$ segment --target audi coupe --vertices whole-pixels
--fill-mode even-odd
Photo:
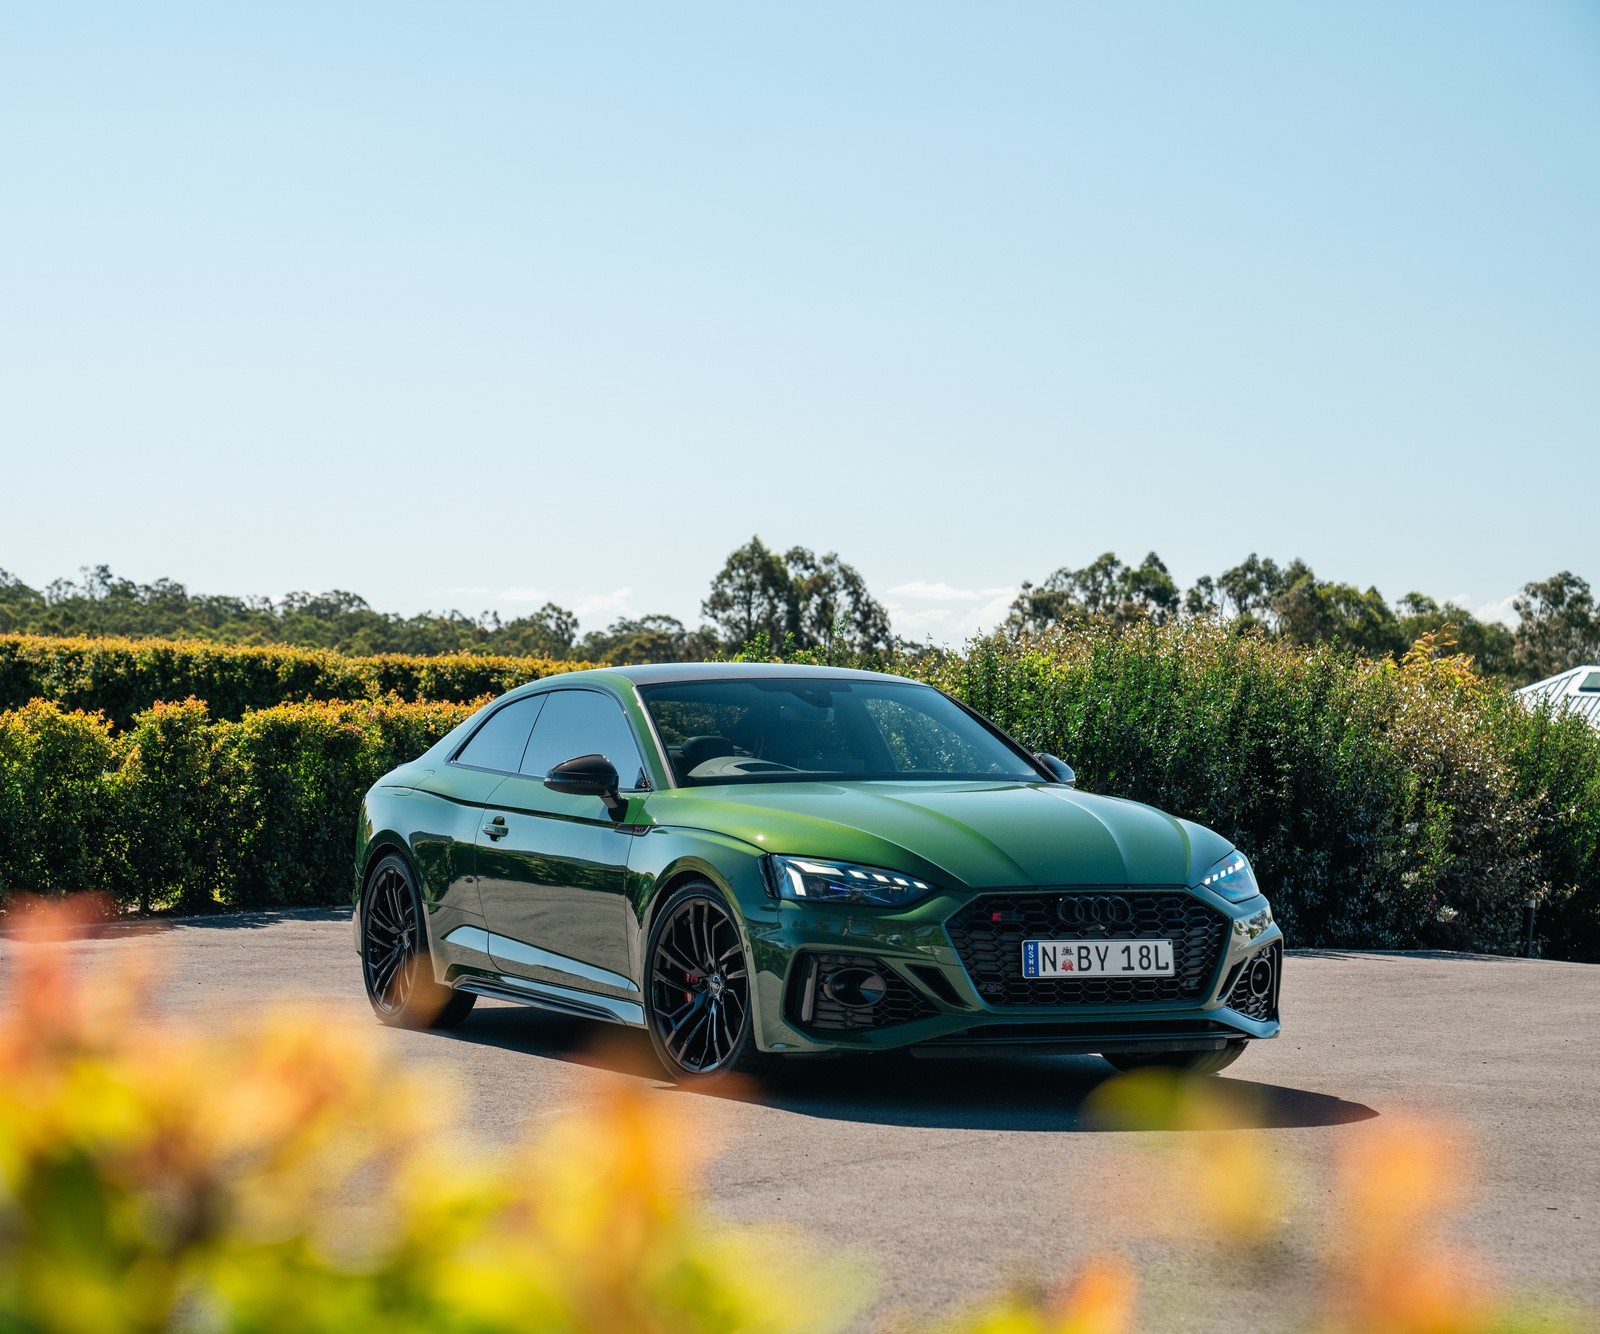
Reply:
[[[1211,1074],[1234,1062],[1251,1041],[1276,1037],[1283,940],[1245,854],[1212,830],[1135,802],[1078,790],[1067,763],[1024,747],[983,716],[929,685],[881,673],[776,664],[665,664],[573,672],[528,684],[485,706],[421,756],[381,778],[365,796],[358,830],[353,922],[368,996],[378,1017],[394,1026],[445,1027],[463,1022],[480,996],[646,1029],[665,1070],[682,1082],[765,1072],[787,1058],[897,1049],[928,1058],[1011,1050],[1098,1054],[1120,1070],[1155,1064]]]

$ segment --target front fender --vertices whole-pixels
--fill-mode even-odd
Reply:
[[[739,839],[713,832],[656,826],[638,837],[628,859],[626,895],[630,911],[630,953],[636,976],[642,979],[644,946],[657,910],[669,889],[687,879],[706,879],[716,886],[746,918],[766,897],[760,850]]]
[[[645,948],[656,911],[672,888],[688,879],[704,879],[717,887],[742,920],[751,949],[752,1000],[755,1007],[758,1033],[766,1000],[764,978],[777,967],[780,990],[782,959],[762,947],[762,935],[776,925],[778,904],[769,894],[761,865],[764,852],[743,840],[709,831],[656,827],[638,838],[628,862],[627,895],[630,911],[630,962],[635,976],[646,986]]]

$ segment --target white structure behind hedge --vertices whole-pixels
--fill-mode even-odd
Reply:
[[[1592,727],[1600,728],[1600,664],[1578,667],[1522,688],[1517,693],[1531,704],[1550,699],[1563,707],[1584,717]]]

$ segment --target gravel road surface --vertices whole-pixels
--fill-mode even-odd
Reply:
[[[693,1098],[698,1124],[721,1148],[708,1180],[711,1202],[727,1216],[792,1222],[866,1261],[877,1277],[878,1311],[938,1309],[1013,1278],[1057,1276],[1106,1247],[1132,1257],[1145,1273],[1142,1328],[1240,1331],[1276,1327],[1312,1299],[1309,1256],[1341,1226],[1329,1179],[1338,1154],[1378,1127],[1412,1117],[1441,1118],[1459,1129],[1472,1201],[1451,1232],[1507,1283],[1600,1307],[1600,967],[1454,954],[1292,953],[1285,967],[1282,1038],[1255,1045],[1219,1082],[1252,1101],[1265,1128],[1242,1128],[1286,1183],[1262,1205],[1288,1219],[1283,1236],[1252,1258],[1220,1238],[1174,1241],[1131,1230],[1119,1186],[1157,1193],[1148,1210],[1160,1215],[1161,1150],[1174,1148],[1171,1132],[1096,1130],[1082,1103],[1112,1072],[1095,1057],[815,1062],[775,1090],[738,1098],[672,1091],[657,1075],[643,1036],[485,1001],[455,1034],[378,1033],[410,1060],[432,1063],[458,1082],[474,1132],[490,1144],[517,1136],[532,1120],[574,1109],[609,1080],[644,1081],[664,1098]],[[168,1013],[205,1025],[280,995],[311,1000],[333,1019],[369,1022],[347,915],[324,912],[238,916],[106,928],[67,946],[90,967],[108,966],[127,951],[156,952],[166,977],[161,1003]],[[0,940],[0,978],[15,951],[47,947],[17,935]]]

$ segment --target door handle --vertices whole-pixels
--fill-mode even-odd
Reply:
[[[490,822],[483,827],[483,831],[492,840],[497,840],[506,836],[509,832],[504,816],[495,816]]]

